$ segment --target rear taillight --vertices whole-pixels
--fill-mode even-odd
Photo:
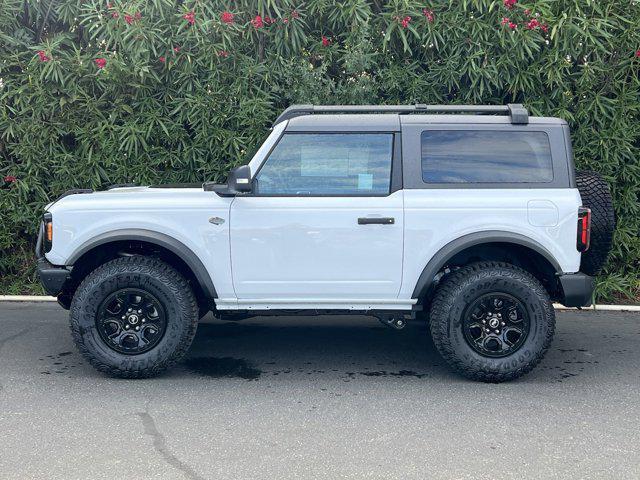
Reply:
[[[43,248],[45,252],[49,252],[51,250],[53,237],[53,230],[52,215],[48,212],[43,215],[43,225],[44,229],[43,236]]]
[[[578,218],[577,241],[577,250],[581,252],[586,252],[589,248],[590,243],[591,225],[591,209],[584,207],[580,207],[578,211]]]

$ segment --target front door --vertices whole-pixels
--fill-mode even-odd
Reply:
[[[231,256],[234,288],[238,299],[270,299],[284,303],[295,298],[293,303],[354,304],[369,299],[389,300],[397,298],[402,275],[403,227],[403,192],[396,186],[392,187],[394,133],[285,133],[254,177],[254,194],[236,197],[231,206]]]

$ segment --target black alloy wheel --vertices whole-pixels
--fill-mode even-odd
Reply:
[[[165,333],[167,324],[165,310],[161,303],[150,293],[140,289],[132,288],[125,288],[116,291],[108,296],[99,307],[96,317],[96,327],[101,338],[110,348],[120,353],[136,355],[149,351],[157,345]]]
[[[507,356],[517,351],[524,343],[529,333],[530,323],[526,308],[522,302],[510,295],[500,292],[495,292],[483,295],[471,303],[464,314],[463,326],[465,338],[472,349],[481,355],[494,358]]]

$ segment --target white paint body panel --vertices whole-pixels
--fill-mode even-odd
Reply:
[[[235,291],[238,299],[276,299],[280,298],[303,299],[373,299],[382,300],[397,299],[402,276],[403,212],[403,192],[397,192],[387,197],[236,197],[231,207],[231,253]],[[358,225],[359,217],[393,217],[396,223],[388,225]]]
[[[534,241],[551,253],[564,273],[578,272],[580,263],[580,254],[576,248],[577,215],[581,201],[578,189],[417,189],[404,191],[405,207],[405,232],[403,278],[400,298],[410,297],[424,267],[439,250],[449,243],[467,234],[486,231],[499,231],[520,234]],[[558,219],[556,226],[536,227],[529,222],[529,201],[546,200],[557,207]]]
[[[227,220],[232,198],[223,198],[212,192],[206,192],[201,189],[182,189],[135,187],[65,197],[54,203],[49,209],[53,217],[54,239],[51,251],[45,257],[55,265],[66,265],[74,252],[99,235],[123,229],[142,229],[167,235],[181,242],[200,258],[210,275],[219,295],[234,295],[231,274],[229,233],[228,224],[216,225],[209,223],[209,218],[216,216]]]

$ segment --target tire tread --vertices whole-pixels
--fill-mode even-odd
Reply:
[[[591,244],[589,250],[582,253],[580,271],[589,275],[598,275],[605,265],[611,249],[614,231],[616,226],[615,212],[611,195],[608,185],[601,175],[592,171],[576,171],[576,184],[581,196],[583,205],[591,209],[592,218],[591,223]]]
[[[549,295],[537,279],[528,272],[508,263],[491,261],[493,262],[479,262],[468,265],[457,270],[446,276],[435,293],[430,312],[430,329],[433,341],[437,349],[446,362],[457,372],[467,378],[474,380],[493,383],[505,382],[518,378],[534,369],[540,362],[551,344],[555,328],[555,316]],[[448,334],[449,324],[449,315],[456,297],[461,294],[465,283],[472,276],[484,276],[488,278],[497,275],[526,283],[547,305],[550,310],[547,314],[550,327],[547,331],[542,347],[529,362],[516,369],[504,372],[487,372],[462,360],[453,347]]]
[[[192,290],[185,278],[173,268],[157,258],[141,256],[119,258],[105,263],[94,270],[81,282],[72,301],[70,316],[70,328],[75,344],[84,358],[96,369],[111,376],[122,378],[146,378],[156,376],[175,365],[187,352],[195,336],[198,323],[198,305]],[[100,283],[121,274],[142,274],[161,280],[172,292],[178,302],[182,318],[188,319],[188,324],[175,350],[165,358],[159,360],[148,358],[144,361],[136,359],[128,363],[128,367],[109,365],[98,358],[85,344],[83,340],[83,331],[79,321],[83,306],[88,302],[101,302],[100,298],[90,298],[91,291],[95,294],[95,287]]]

